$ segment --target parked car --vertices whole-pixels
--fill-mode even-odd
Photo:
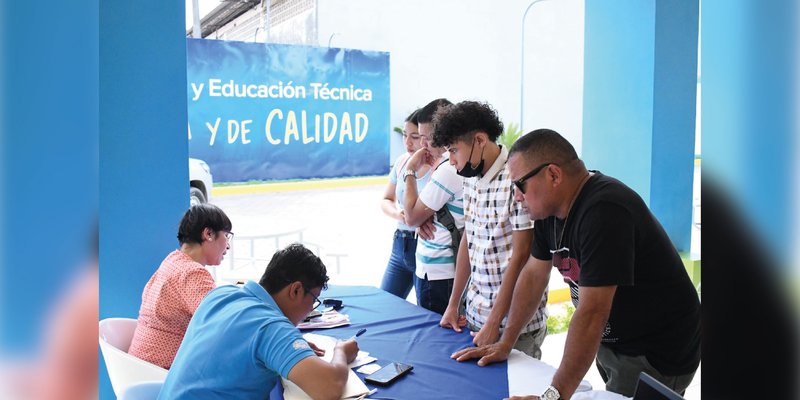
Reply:
[[[195,205],[205,203],[209,200],[211,192],[213,188],[213,178],[209,167],[204,161],[193,158],[189,158],[190,197],[190,205]]]

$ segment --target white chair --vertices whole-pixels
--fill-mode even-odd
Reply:
[[[138,358],[127,353],[130,346],[137,323],[137,319],[121,318],[109,318],[99,321],[99,343],[113,389],[117,397],[122,397],[125,389],[134,384],[151,381],[165,381],[168,370]]]
[[[143,382],[132,385],[127,388],[119,399],[120,400],[157,400],[161,388],[163,384],[163,381],[152,381],[148,382]]]

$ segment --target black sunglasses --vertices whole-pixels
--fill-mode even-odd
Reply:
[[[513,183],[521,193],[525,194],[526,190],[525,189],[525,181],[539,173],[544,168],[552,164],[557,166],[557,164],[550,162],[539,165],[535,168],[525,175],[517,180],[516,179]]]

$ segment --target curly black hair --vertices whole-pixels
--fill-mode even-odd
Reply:
[[[451,145],[458,140],[464,140],[475,133],[480,132],[486,133],[492,142],[496,142],[498,137],[502,134],[504,128],[495,109],[487,103],[472,101],[463,101],[454,105],[439,108],[433,120],[434,127],[433,146],[444,147]]]

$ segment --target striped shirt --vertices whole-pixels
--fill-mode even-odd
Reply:
[[[449,164],[446,156],[444,161],[434,170],[428,183],[419,194],[419,199],[428,209],[437,210],[446,207],[452,215],[458,229],[464,229],[463,188],[463,178],[457,174],[455,168]],[[436,229],[432,240],[418,238],[418,245],[416,249],[416,274],[419,278],[423,278],[427,275],[428,280],[434,280],[453,279],[455,274],[455,254],[453,250],[451,232],[440,222],[434,213],[434,225]]]
[[[534,225],[525,209],[513,199],[513,185],[507,167],[508,151],[501,146],[501,153],[483,177],[465,178],[464,185],[465,232],[467,240],[471,273],[466,295],[466,316],[469,323],[480,328],[486,323],[498,295],[503,277],[512,255],[512,237],[513,231],[532,229]],[[523,329],[521,333],[530,332],[546,325],[546,302],[547,294],[546,289],[540,306],[532,320]],[[501,330],[506,326],[507,316],[501,321]]]

